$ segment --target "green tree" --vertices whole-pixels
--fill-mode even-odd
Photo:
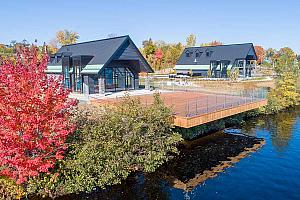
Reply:
[[[154,54],[156,50],[157,49],[155,44],[154,43],[151,38],[149,40],[143,41],[143,51],[147,59],[150,55],[154,55]]]
[[[186,41],[186,45],[187,47],[191,47],[196,45],[196,36],[194,34],[190,34],[187,38]]]
[[[170,51],[171,53],[171,57],[170,64],[175,65],[180,56],[181,55],[183,50],[184,50],[184,46],[180,43],[178,43],[174,45],[171,45]]]
[[[269,92],[268,97],[268,104],[263,111],[267,113],[275,113],[279,111],[299,104],[300,100],[300,96],[297,90],[297,83],[299,76],[299,67],[296,59],[296,55],[291,48],[286,47],[279,50],[275,57],[275,70],[277,75],[276,80],[276,87]]]
[[[275,57],[276,53],[277,53],[275,49],[271,48],[270,48],[266,50],[266,54],[265,58],[273,67],[274,69]]]
[[[56,39],[58,43],[62,46],[76,43],[80,36],[79,35],[77,32],[70,31],[68,30],[64,30],[62,31],[58,31],[56,34]]]
[[[167,43],[163,41],[155,41],[155,42],[150,39],[148,40],[143,41],[143,48],[141,48],[141,51],[147,60],[154,69],[158,70],[163,69],[170,68],[174,67],[184,48],[184,47],[181,43],[173,44]],[[157,54],[158,50],[161,51],[160,54],[163,57],[157,56]]]
[[[47,49],[50,54],[55,54],[58,50],[58,43],[56,39],[51,39],[53,40],[50,40],[47,46]]]
[[[274,62],[275,60],[275,70],[278,76],[280,76],[284,74],[284,72],[292,71],[297,69],[298,68],[296,63],[297,61],[297,56],[293,51],[292,49],[288,47],[283,47],[285,48],[282,48],[276,53],[274,57],[275,57]]]

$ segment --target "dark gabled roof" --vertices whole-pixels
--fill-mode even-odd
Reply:
[[[233,65],[233,62],[237,59],[245,59],[248,55],[251,50],[252,49],[254,53],[254,58],[256,59],[257,57],[252,43],[246,43],[244,44],[233,44],[227,45],[211,46],[197,47],[193,47],[185,48],[185,49],[177,62],[177,65],[209,65],[211,60],[229,60]],[[201,57],[196,57],[196,51],[198,52],[202,52],[203,53],[199,56]],[[186,56],[186,51],[190,52],[191,53],[189,57]],[[211,56],[206,56],[206,52],[211,52]],[[195,62],[195,58],[196,60],[198,62]]]
[[[67,45],[61,47],[56,54],[60,54],[64,55],[70,53],[72,57],[85,55],[86,56],[90,56],[92,59],[88,63],[88,65],[95,65],[104,66],[110,62],[118,55],[122,53],[120,51],[124,50],[124,46],[128,45],[128,42],[133,44],[134,49],[139,57],[138,58],[141,62],[142,68],[148,72],[154,72],[150,66],[145,59],[141,54],[128,35],[123,36],[98,40],[79,43]],[[56,59],[53,62],[48,64],[49,66],[54,65],[61,65],[61,60],[59,63],[55,63]]]
[[[125,41],[127,40],[129,36],[122,36],[120,37],[110,38],[99,40],[85,42],[68,45],[62,46],[57,53],[70,52],[72,52],[72,55],[88,55],[93,56],[92,60],[88,63],[91,65],[100,64],[105,64]]]

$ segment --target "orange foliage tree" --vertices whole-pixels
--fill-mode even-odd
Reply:
[[[212,41],[208,43],[202,43],[201,46],[216,46],[223,45],[223,43],[219,41],[215,40],[213,41]]]
[[[258,46],[254,46],[257,57],[258,57],[257,62],[259,64],[261,64],[263,62],[266,55],[266,52],[262,46],[260,46],[256,45]]]

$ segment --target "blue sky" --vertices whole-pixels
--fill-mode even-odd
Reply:
[[[187,36],[191,33],[197,35],[197,44],[214,40],[219,40],[226,44],[235,43],[251,42],[266,47],[278,48],[288,46],[300,54],[300,0],[250,0],[246,1],[238,0],[159,0],[146,1],[142,0],[116,0],[112,1],[88,0],[81,1],[59,0],[44,1],[38,0],[2,0],[0,4],[0,18],[1,22],[0,35],[0,43],[8,43],[12,40],[20,41],[26,39],[32,43],[36,37],[41,45],[55,37],[55,32],[64,29],[69,29],[80,33],[80,41],[84,41],[105,38],[112,33],[119,35],[130,35],[137,45],[141,46],[142,41],[151,37],[154,40],[163,40],[169,42],[185,42]]]

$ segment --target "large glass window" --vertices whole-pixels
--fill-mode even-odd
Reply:
[[[230,61],[221,61],[221,77],[227,78],[225,77],[227,77],[227,73],[229,62]]]
[[[71,86],[70,81],[70,76],[69,71],[70,73],[70,68],[69,66],[65,66],[64,68],[63,66],[63,80],[64,86],[65,88],[69,88],[70,90]]]
[[[114,91],[115,89],[114,77],[113,68],[105,68],[105,87],[107,91]]]
[[[105,80],[105,88],[107,92],[116,91],[120,91],[130,89],[134,89],[134,76],[132,72],[127,68],[121,67],[115,67],[111,68],[105,68],[104,72]]]
[[[82,81],[81,74],[81,66],[74,66],[74,90],[80,92],[81,90]]]

